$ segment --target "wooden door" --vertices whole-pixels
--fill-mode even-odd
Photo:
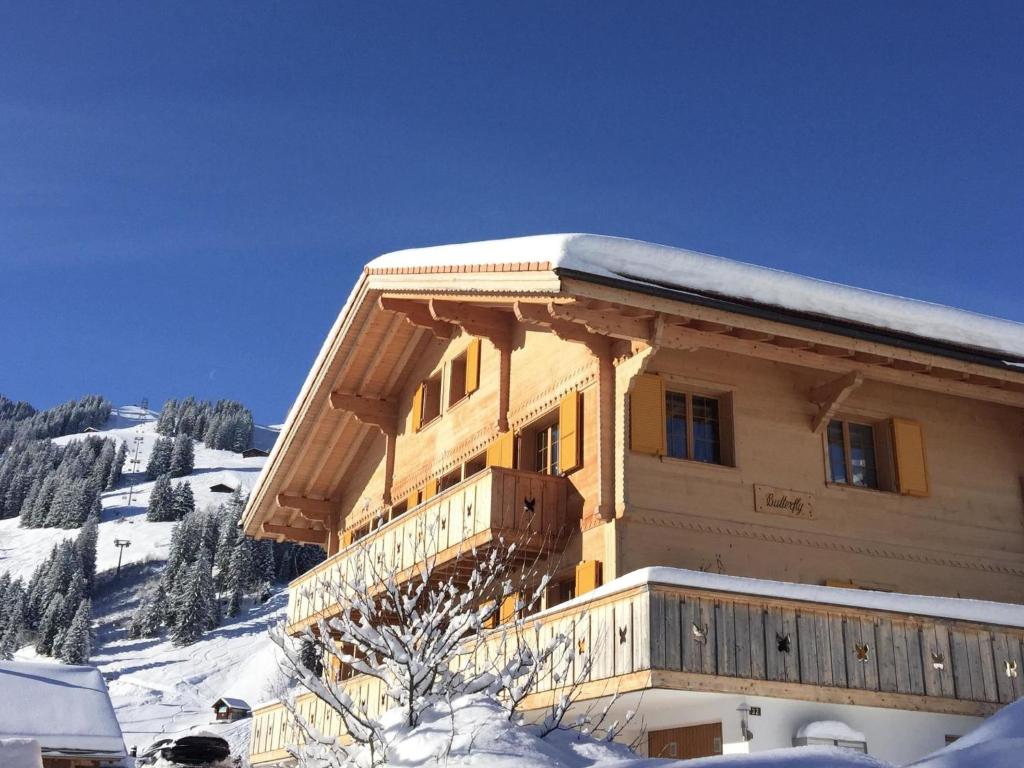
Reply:
[[[722,727],[721,722],[655,731],[649,732],[649,757],[686,759],[710,756],[722,754]]]

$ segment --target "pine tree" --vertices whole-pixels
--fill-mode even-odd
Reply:
[[[147,520],[151,522],[166,522],[174,519],[174,492],[172,488],[169,475],[163,474],[155,482],[151,492],[147,508]]]
[[[190,569],[182,589],[177,597],[175,613],[176,619],[172,634],[174,644],[180,646],[190,645],[198,640],[214,621],[215,612],[213,604],[212,573],[211,557],[204,548]]]
[[[170,468],[171,454],[173,450],[173,442],[171,438],[158,438],[155,442],[147,464],[146,475],[148,479],[153,480],[168,472]]]
[[[194,466],[194,443],[192,438],[187,435],[179,435],[174,441],[169,467],[170,474],[174,477],[182,477],[191,473]]]
[[[226,585],[230,595],[227,614],[232,617],[239,613],[244,594],[252,588],[254,565],[250,540],[242,537],[237,543],[233,551],[226,581]]]
[[[36,648],[37,652],[44,655],[50,655],[61,627],[61,618],[64,611],[64,600],[60,594],[54,596],[48,605],[39,626]]]
[[[0,659],[11,659],[14,653],[21,645],[22,636],[27,628],[26,605],[26,596],[22,593],[15,596],[12,601],[8,604],[5,621],[0,627]]]
[[[106,480],[105,489],[111,490],[117,487],[120,482],[127,455],[127,445],[124,440],[119,445]]]
[[[60,643],[59,657],[65,664],[84,664],[88,662],[91,652],[91,604],[89,600],[82,601]]]
[[[180,521],[190,514],[195,511],[195,505],[193,493],[190,483],[183,481],[174,485],[172,502],[171,506],[172,512],[172,519]]]
[[[82,565],[82,570],[87,586],[90,592],[95,578],[99,519],[95,516],[90,516],[81,529],[75,542],[75,547]]]

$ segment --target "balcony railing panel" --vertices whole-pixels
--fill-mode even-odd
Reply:
[[[297,631],[334,609],[335,585],[360,579],[369,584],[379,582],[382,574],[392,571],[407,575],[426,559],[432,558],[440,569],[474,547],[481,548],[503,539],[506,543],[516,542],[518,550],[528,555],[539,553],[567,531],[567,482],[564,478],[511,469],[489,468],[446,490],[349,546],[289,585],[288,623],[290,631]]]

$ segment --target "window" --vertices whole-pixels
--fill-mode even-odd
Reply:
[[[559,475],[559,443],[560,427],[558,413],[555,412],[524,428],[520,434],[519,443],[519,468],[551,475]]]
[[[874,428],[869,425],[837,420],[829,422],[827,430],[827,442],[829,477],[831,482],[875,489],[879,489],[879,469],[876,454]]]
[[[466,377],[467,354],[465,352],[452,360],[450,365],[448,405],[450,407],[462,399],[467,396]]]
[[[441,411],[441,376],[438,374],[423,382],[423,394],[421,424],[425,424],[438,417]]]
[[[465,463],[464,468],[464,478],[468,478],[484,470],[487,466],[485,453],[478,455]]]
[[[671,391],[665,391],[665,420],[666,452],[670,457],[716,464],[722,464],[721,424],[719,399],[707,396]]]
[[[462,477],[461,472],[461,467],[459,467],[442,476],[439,481],[438,491],[441,492],[461,482]]]

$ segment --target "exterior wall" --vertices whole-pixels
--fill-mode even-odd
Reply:
[[[732,393],[736,467],[725,467],[623,451],[625,508],[619,522],[619,574],[650,565],[664,565],[807,583],[843,580],[894,591],[1019,601],[1024,581],[1024,515],[1020,481],[1024,460],[1024,420],[1014,408],[866,381],[844,404],[836,416],[873,420],[903,416],[923,424],[931,495],[923,498],[827,484],[823,436],[813,434],[809,425],[816,409],[807,396],[811,388],[835,377],[804,369],[717,352],[683,352],[668,350],[657,352],[647,371],[662,374],[673,388],[708,387]],[[754,507],[754,484],[763,484],[813,495],[814,519],[758,513]]]

